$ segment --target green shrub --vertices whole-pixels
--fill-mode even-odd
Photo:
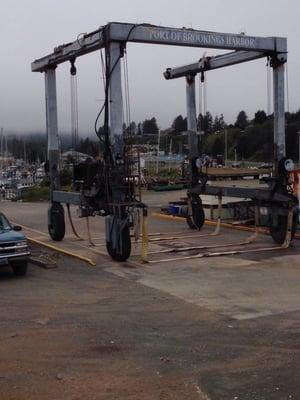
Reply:
[[[50,197],[50,191],[49,187],[43,186],[34,186],[29,188],[23,189],[20,195],[16,200],[21,200],[27,202],[28,202],[49,201]]]
[[[72,170],[67,168],[65,168],[60,171],[60,182],[62,186],[68,186],[72,184]]]

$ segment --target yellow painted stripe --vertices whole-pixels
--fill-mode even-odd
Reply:
[[[169,215],[158,213],[152,213],[151,216],[152,217],[160,219],[170,220],[175,221],[181,222],[185,222],[185,219],[182,217],[180,217]]]
[[[37,233],[40,235],[48,237],[49,235],[46,233],[32,228],[25,225],[23,225],[13,221],[10,222],[14,225],[17,225],[22,227],[22,229],[28,230],[32,232]]]
[[[151,216],[155,218],[167,220],[172,221],[176,221],[185,222],[185,218],[183,217],[178,217],[170,215],[167,215],[159,213],[152,213]],[[221,227],[244,231],[253,232],[255,231],[255,228],[243,226],[241,225],[234,225],[227,223],[221,222]],[[217,222],[210,220],[205,220],[205,225],[212,226],[216,226]],[[262,233],[267,233],[268,230],[264,228],[259,228],[259,232]]]
[[[178,221],[183,222],[185,221],[184,217],[180,217],[169,215],[158,213],[152,213],[151,216],[155,218],[167,220],[172,221]],[[221,222],[221,227],[237,230],[249,232],[254,232],[255,228],[243,226],[241,225],[234,225],[227,223],[225,223]],[[260,227],[258,230],[259,233],[267,234],[269,233],[269,229],[267,228]],[[216,226],[217,222],[209,220],[205,220],[205,224],[209,226]],[[300,239],[300,234],[295,234],[294,238],[296,239]]]
[[[162,214],[158,213],[152,213],[151,216],[155,218],[172,221],[182,222],[186,222],[184,217],[180,217],[169,215]],[[238,230],[254,232],[256,228],[247,227],[239,225],[234,225],[226,223],[221,222],[221,227],[226,228],[228,228]],[[209,220],[205,220],[205,225],[212,226],[216,226],[217,222]],[[259,231],[261,233],[265,233],[268,231],[263,228],[260,228]]]
[[[96,263],[91,259],[69,251],[67,250],[61,249],[61,248],[44,242],[34,238],[26,236],[28,240],[32,242],[33,243],[46,247],[54,251],[60,252],[61,253],[81,260],[84,261],[93,266],[96,266]],[[31,228],[27,226],[12,222],[14,225],[18,225],[22,227],[23,229],[28,230],[34,233],[37,233],[43,236],[47,236],[48,238],[48,235],[44,232]],[[80,246],[78,243],[76,244]],[[84,247],[86,246],[82,246],[80,247]]]
[[[41,241],[27,236],[27,239],[31,242],[45,247],[54,251],[56,251],[66,255],[86,262],[92,266],[96,266],[96,263],[91,259],[72,252],[58,247],[51,244],[46,243]]]

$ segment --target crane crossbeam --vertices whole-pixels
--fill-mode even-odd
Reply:
[[[167,79],[174,79],[182,77],[189,75],[194,75],[198,73],[221,68],[258,59],[261,58],[266,57],[267,54],[263,52],[251,51],[236,51],[212,57],[205,57],[201,58],[198,62],[174,68],[167,68],[163,75]]]
[[[223,33],[206,31],[183,28],[175,28],[145,24],[137,24],[112,22],[91,33],[80,36],[73,42],[61,45],[54,49],[53,53],[32,62],[32,71],[37,72],[41,72],[55,67],[59,64],[92,52],[104,47],[107,42],[129,42],[183,46],[205,48],[225,49],[238,51],[242,50],[262,52],[286,53],[287,49],[286,39],[278,37],[263,37],[249,36],[242,34]]]

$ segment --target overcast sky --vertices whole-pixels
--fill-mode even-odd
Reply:
[[[0,127],[20,132],[32,130],[45,131],[44,79],[42,74],[31,72],[30,64],[34,60],[51,52],[55,46],[75,40],[79,33],[92,31],[111,21],[158,24],[180,28],[184,26],[197,29],[233,33],[244,32],[248,35],[259,36],[284,36],[288,38],[289,59],[288,64],[290,112],[300,109],[300,87],[299,82],[300,60],[300,4],[299,0],[184,0],[113,0],[109,1],[93,0],[1,0],[1,24]],[[129,83],[131,104],[131,119],[137,122],[155,116],[161,128],[167,128],[178,114],[186,115],[185,106],[185,83],[183,79],[171,81],[164,80],[162,74],[166,67],[176,66],[197,61],[206,50],[171,46],[159,46],[136,44],[128,44]],[[257,109],[267,109],[267,75],[264,59],[209,73],[207,81],[208,109],[213,115],[223,113],[227,123],[234,122],[237,114],[241,109],[245,109],[250,119]],[[81,132],[93,134],[93,123],[103,99],[103,88],[99,52],[78,59],[77,65],[78,75],[79,126]],[[59,129],[66,132],[70,127],[70,89],[69,64],[63,64],[57,70],[59,113]],[[207,50],[207,55],[217,55],[219,50]]]

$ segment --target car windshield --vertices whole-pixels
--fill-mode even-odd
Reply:
[[[12,228],[6,217],[2,214],[0,214],[0,231],[7,230],[11,230]]]

